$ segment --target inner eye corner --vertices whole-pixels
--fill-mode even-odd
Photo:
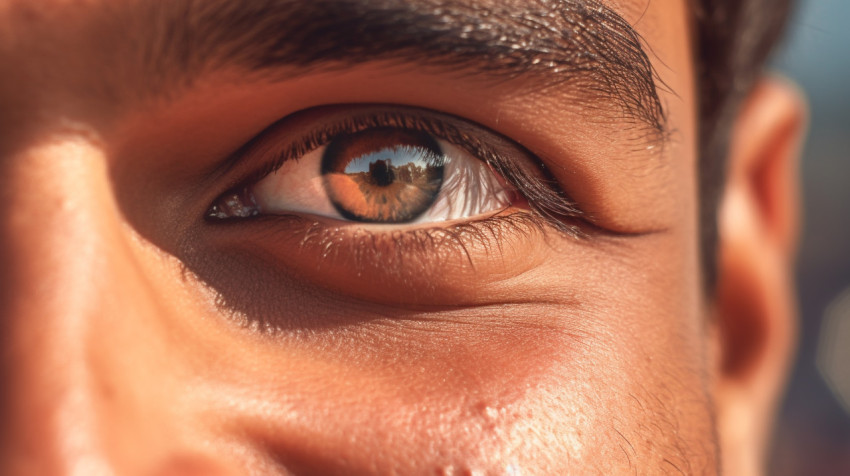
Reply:
[[[208,221],[218,221],[249,218],[257,216],[261,213],[257,204],[250,190],[250,185],[240,185],[230,189],[217,197],[204,213],[204,219]]]

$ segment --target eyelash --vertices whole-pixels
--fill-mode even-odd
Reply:
[[[584,236],[581,229],[576,222],[585,216],[551,176],[542,162],[519,145],[479,125],[473,125],[462,119],[436,112],[396,106],[374,106],[352,105],[347,107],[361,110],[345,117],[313,129],[287,146],[271,148],[271,159],[264,159],[266,164],[251,173],[223,196],[245,193],[251,186],[280,168],[288,161],[295,160],[331,141],[338,134],[353,133],[376,127],[394,127],[421,131],[465,149],[487,164],[517,190],[527,202],[531,211],[528,217],[537,227],[547,226],[567,235],[579,238]],[[504,142],[506,146],[526,156],[528,164],[520,164],[475,135],[489,136],[493,142]],[[253,146],[264,143],[267,139],[267,133],[263,133],[234,158],[239,162],[253,150]],[[514,213],[466,222],[460,225],[493,225],[492,221],[518,214]],[[324,106],[300,112],[296,116],[309,112],[321,114],[322,110],[341,110],[342,106]],[[432,233],[449,233],[456,224],[450,227],[443,226],[433,227]],[[273,134],[288,123],[290,119],[286,118],[271,128]],[[535,173],[528,172],[529,165],[536,167]],[[253,219],[262,217],[241,217],[237,220]],[[365,108],[383,110],[363,112]],[[429,230],[422,228],[414,230],[418,233]],[[512,221],[515,225],[518,220],[514,217]],[[530,224],[528,219],[521,222]]]

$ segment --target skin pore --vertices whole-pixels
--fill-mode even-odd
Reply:
[[[791,346],[792,305],[788,264],[794,241],[793,166],[804,109],[785,85],[762,85],[743,110],[731,152],[728,196],[722,209],[718,297],[706,294],[701,270],[696,99],[690,5],[684,0],[553,1],[390,1],[256,2],[30,1],[0,3],[0,61],[6,73],[0,83],[0,192],[7,211],[0,221],[2,348],[2,464],[2,474],[678,474],[756,474]],[[314,148],[304,144],[333,125],[421,128],[481,161],[522,196],[509,208],[445,222],[385,225],[302,212],[210,219],[210,208],[235,191],[256,193],[259,180],[293,171]]]

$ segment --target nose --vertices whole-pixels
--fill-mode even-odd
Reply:
[[[167,453],[172,437],[168,422],[174,420],[155,403],[169,399],[151,382],[168,368],[162,353],[163,332],[150,323],[153,317],[162,314],[135,255],[131,237],[113,201],[104,153],[90,141],[73,137],[30,148],[0,161],[0,188],[3,202],[0,212],[0,337],[2,341],[1,383],[2,424],[0,428],[0,474],[12,476],[34,474],[47,475],[152,474],[128,468],[143,468],[142,462],[155,461]],[[202,464],[185,463],[184,469],[201,468]]]

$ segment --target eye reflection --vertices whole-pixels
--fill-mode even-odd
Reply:
[[[429,209],[436,199],[442,186],[446,157],[435,139],[423,132],[392,128],[375,128],[356,133],[341,135],[329,143],[322,157],[321,169],[324,188],[333,205],[341,215],[351,220],[378,223],[403,223],[412,221]]]

